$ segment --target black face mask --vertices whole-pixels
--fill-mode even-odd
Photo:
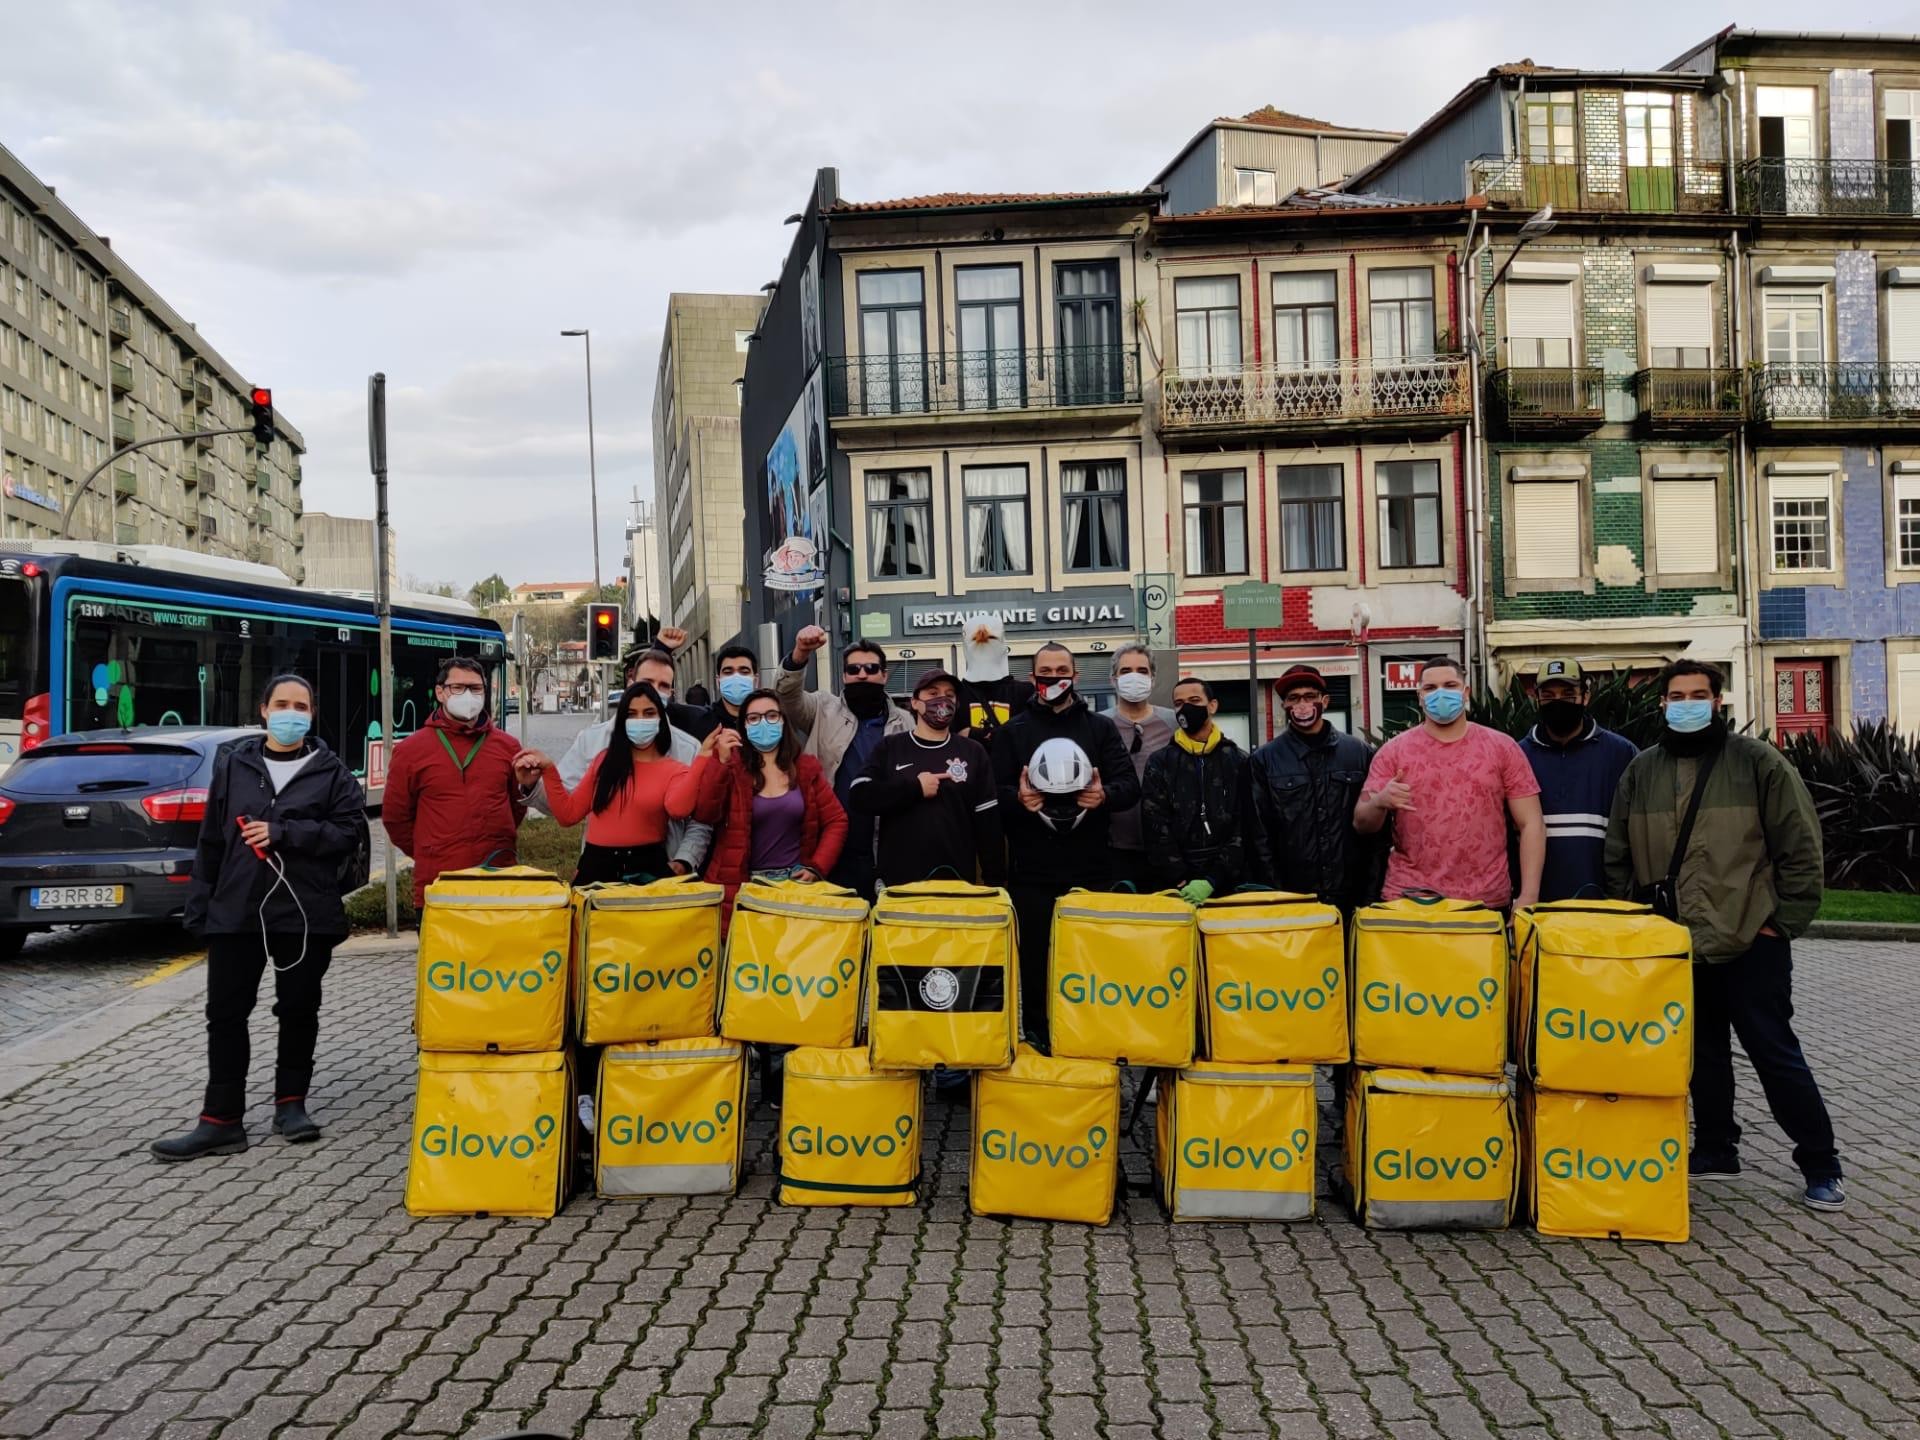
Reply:
[[[883,683],[872,681],[855,681],[849,680],[843,683],[843,699],[849,710],[862,719],[872,718],[883,713],[888,702],[887,692]]]
[[[1563,735],[1576,733],[1583,727],[1586,716],[1585,707],[1575,700],[1559,699],[1540,703],[1539,716],[1548,734]]]
[[[1205,729],[1210,719],[1210,712],[1206,704],[1186,703],[1177,707],[1176,714],[1177,722],[1182,731],[1190,736],[1198,734]]]

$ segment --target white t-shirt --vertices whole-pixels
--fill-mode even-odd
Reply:
[[[271,751],[263,751],[263,759],[276,795],[282,791],[284,787],[313,757],[316,751],[307,750],[289,759],[274,759]]]

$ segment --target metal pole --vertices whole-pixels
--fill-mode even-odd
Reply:
[[[368,410],[370,462],[376,489],[376,564],[375,591],[379,626],[381,725],[387,773],[391,772],[394,750],[394,708],[390,587],[388,579],[390,542],[389,532],[385,376],[382,372],[369,377]],[[394,848],[390,840],[384,847],[384,878],[388,937],[397,936],[397,873]]]
[[[1249,674],[1249,751],[1265,743],[1262,708],[1258,677],[1257,630],[1251,626],[1247,631]]]

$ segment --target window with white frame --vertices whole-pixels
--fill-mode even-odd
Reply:
[[[1235,182],[1235,204],[1242,206],[1273,206],[1276,202],[1276,176],[1274,171],[1252,168],[1236,168],[1234,172]]]
[[[1582,482],[1587,478],[1584,465],[1514,466],[1510,471],[1511,514],[1506,518],[1513,532],[1514,579],[1522,580],[1563,580],[1581,578],[1581,524]]]
[[[1528,280],[1510,280],[1506,287],[1509,364],[1517,368],[1567,368],[1572,366],[1575,338],[1574,286],[1570,280]]]
[[[1885,340],[1885,359],[1889,366],[1920,366],[1920,269],[1903,267],[1890,273],[1884,290]],[[1893,376],[1895,386],[1914,384],[1914,377],[1909,374]]]
[[[1920,465],[1896,463],[1893,470],[1896,563],[1901,568],[1920,568]]]
[[[968,574],[979,576],[1030,574],[1028,470],[1024,465],[971,467],[962,470]]]
[[[1893,664],[1893,690],[1896,727],[1909,736],[1920,740],[1920,653],[1900,653],[1891,657]]]
[[[1431,359],[1435,352],[1435,319],[1433,271],[1428,267],[1377,269],[1369,273],[1369,317],[1372,358],[1397,361]]]
[[[1833,569],[1832,518],[1834,475],[1830,472],[1814,473],[1774,472],[1769,475],[1772,569],[1776,574]]]
[[[1126,570],[1128,559],[1125,461],[1115,460],[1065,463],[1061,469],[1064,568],[1070,573]]]
[[[1825,291],[1821,288],[1789,288],[1767,287],[1765,294],[1765,359],[1770,366],[1819,365],[1825,362]]]
[[[1676,369],[1703,369],[1711,366],[1713,322],[1711,282],[1692,280],[1648,283],[1645,293],[1648,334],[1648,364],[1653,368]]]
[[[1715,574],[1720,568],[1718,470],[1697,464],[1653,464],[1648,496],[1651,506],[1655,574],[1669,576]]]
[[[1669,94],[1645,92],[1628,92],[1624,97],[1627,164],[1633,168],[1670,168],[1673,164],[1673,97]]]
[[[1278,369],[1297,369],[1327,366],[1338,360],[1336,276],[1334,271],[1275,274],[1271,282],[1273,301],[1273,362]]]
[[[1182,478],[1186,573],[1191,576],[1235,575],[1247,573],[1246,516],[1246,475],[1244,469],[1189,471]]]
[[[870,472],[866,477],[867,518],[869,530],[869,576],[877,580],[918,579],[933,576],[931,471],[925,469]]]
[[[1381,568],[1431,568],[1443,564],[1440,468],[1438,460],[1381,461],[1375,471],[1379,515],[1380,561]]]
[[[1191,375],[1236,374],[1240,368],[1240,331],[1239,284],[1236,276],[1182,278],[1175,281],[1177,362],[1182,372]]]

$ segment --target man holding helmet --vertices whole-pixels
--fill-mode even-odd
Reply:
[[[994,734],[991,752],[1008,844],[1009,892],[1015,907],[1019,932],[1023,1023],[1031,1040],[1043,1050],[1047,1047],[1046,985],[1053,902],[1073,888],[1106,889],[1114,880],[1108,842],[1110,813],[1137,804],[1141,786],[1114,723],[1091,710],[1076,692],[1077,668],[1072,653],[1061,644],[1047,643],[1033,657],[1034,695],[1030,703]]]

